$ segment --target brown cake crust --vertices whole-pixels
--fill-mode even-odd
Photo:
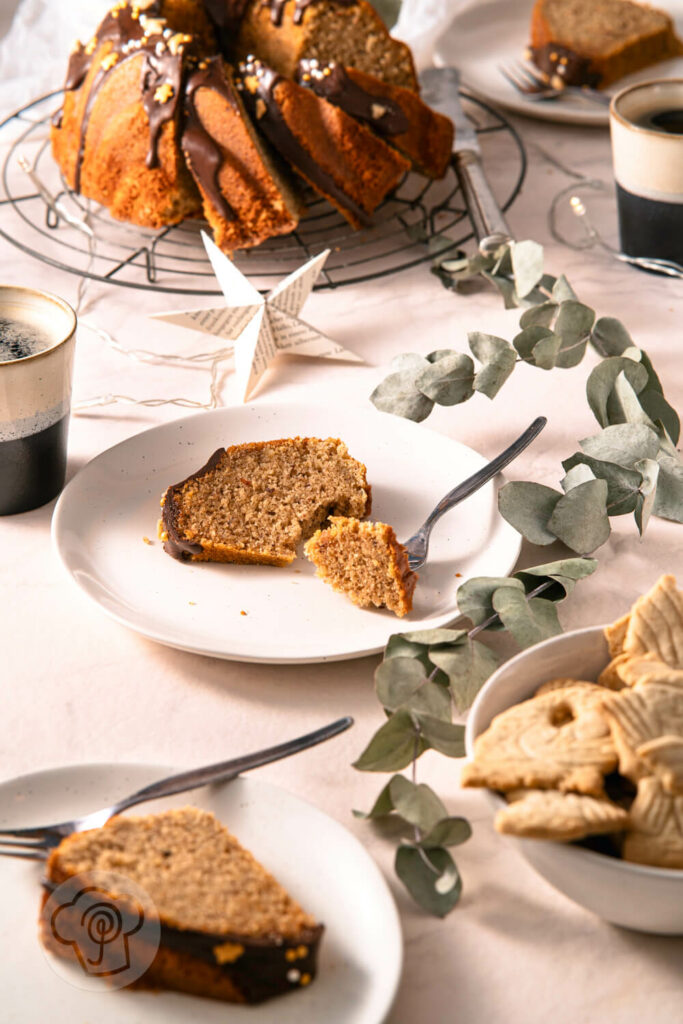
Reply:
[[[242,60],[253,53],[285,77],[294,79],[299,60],[314,58],[324,62],[335,60],[345,65],[356,67],[387,81],[419,91],[417,77],[410,49],[403,43],[391,37],[379,15],[366,0],[342,3],[331,0],[319,0],[303,6],[295,0],[250,0],[242,19],[236,45],[237,58]]]
[[[586,85],[601,89],[630,73],[683,52],[683,44],[676,36],[671,19],[666,13],[644,4],[634,3],[629,0],[537,0],[532,12],[530,30],[530,48],[534,61],[553,81],[553,85]]]

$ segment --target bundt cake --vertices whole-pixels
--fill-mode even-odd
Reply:
[[[401,618],[411,610],[413,595],[418,578],[417,574],[410,569],[406,549],[398,542],[392,526],[379,522],[359,522],[357,518],[332,516],[329,527],[317,531],[305,545],[304,552],[316,567],[318,576],[360,607],[386,607]]]
[[[603,88],[625,75],[683,52],[683,46],[676,36],[670,15],[647,5],[626,0],[537,0],[532,11],[530,33],[530,53],[534,62],[550,79],[554,87],[565,85],[584,85],[595,88]]]
[[[180,483],[167,488],[161,500],[162,512],[158,532],[167,553],[180,560],[255,563],[282,566],[290,564],[295,558],[297,545],[308,538],[333,514],[361,517],[369,512],[371,501],[365,466],[351,457],[340,439],[294,438],[242,444],[216,451],[201,469]]]
[[[114,978],[120,968],[118,938],[127,941],[129,976],[120,980],[145,987],[172,989],[238,1003],[255,1003],[306,986],[313,980],[323,929],[209,812],[190,807],[140,817],[114,817],[101,828],[69,835],[50,853],[46,868],[40,925],[42,942],[52,954],[82,963],[83,934],[98,914],[118,923],[118,934],[115,928],[95,947],[104,963],[98,964],[97,975]],[[151,933],[149,914],[155,917],[160,940],[157,950],[144,942]],[[143,892],[150,900],[142,909],[134,897]]]
[[[211,225],[217,245],[229,252],[293,230],[304,212],[299,178],[330,199],[356,228],[368,224],[371,214],[412,165],[435,177],[444,174],[450,154],[450,122],[429,111],[419,99],[409,49],[391,38],[367,0],[163,0],[118,0],[87,44],[77,44],[69,59],[63,107],[54,120],[51,132],[53,154],[69,187],[109,208],[114,217],[154,229],[203,215]],[[328,60],[336,43],[340,76],[344,64],[356,64],[354,88],[376,96],[395,116],[367,120],[334,97],[295,79],[300,60]],[[236,72],[237,57],[246,50],[242,82]]]

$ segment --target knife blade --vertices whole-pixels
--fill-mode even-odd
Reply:
[[[453,121],[455,128],[453,149],[455,170],[464,196],[470,218],[482,252],[490,252],[512,239],[512,234],[484,173],[479,143],[473,124],[466,116],[459,94],[460,77],[458,69],[452,67],[432,68],[423,71],[420,77],[422,88],[422,97],[427,104]]]

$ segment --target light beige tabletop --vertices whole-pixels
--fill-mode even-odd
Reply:
[[[351,808],[369,808],[386,777],[359,773],[349,766],[384,719],[372,689],[377,657],[331,664],[283,667],[215,660],[159,646],[116,624],[84,598],[58,565],[50,540],[51,506],[0,521],[1,562],[0,673],[4,698],[0,726],[0,779],[67,763],[102,761],[159,762],[188,766],[216,760],[276,742],[345,714],[354,715],[356,726],[335,742],[261,771],[260,775],[311,801],[350,829],[367,847],[384,872],[398,904],[405,937],[405,969],[390,1024],[465,1022],[469,1024],[632,1024],[645,1020],[668,1024],[681,1019],[683,939],[638,935],[604,924],[551,889],[493,832],[488,804],[480,794],[458,788],[458,763],[429,752],[419,761],[419,778],[433,786],[453,813],[466,815],[473,823],[473,838],[454,852],[465,883],[461,904],[443,921],[419,911],[392,875],[395,838],[352,817]],[[466,352],[469,329],[513,337],[520,312],[505,312],[496,294],[485,288],[464,295],[447,292],[425,266],[387,278],[310,297],[304,317],[367,361],[363,366],[284,357],[252,401],[256,402],[314,399],[334,405],[362,405],[396,353],[452,347]],[[532,237],[545,245],[549,271],[565,272],[581,299],[603,314],[619,316],[652,359],[673,405],[683,411],[681,364],[682,284],[625,267],[598,250],[576,253],[551,241],[545,219],[552,198],[570,179],[539,152],[539,144],[579,173],[610,180],[608,132],[515,120],[529,150],[530,174],[508,218],[518,238]],[[427,424],[491,457],[540,413],[550,418],[544,437],[518,460],[509,476],[558,487],[562,460],[598,428],[585,401],[585,380],[597,357],[589,353],[580,368],[548,373],[521,365],[493,403],[479,394],[465,405],[435,411]],[[614,619],[664,570],[683,576],[683,542],[679,526],[654,519],[641,542],[631,516],[613,520],[612,538],[597,552],[599,571],[578,586],[559,614],[566,630]],[[76,399],[113,390],[142,397],[178,394],[204,400],[208,385],[205,371],[142,367],[107,349],[85,328],[77,340]],[[164,327],[146,320],[144,313],[184,306],[182,300],[93,284],[85,291],[83,320],[109,330],[123,346],[163,347]],[[69,442],[69,478],[110,445],[178,415],[178,409],[116,406],[73,417]],[[40,263],[0,240],[0,280],[49,289],[74,302],[78,278]],[[558,556],[561,550],[524,545],[519,565],[533,565]],[[615,212],[611,195],[595,214],[613,236]],[[232,374],[225,373],[222,394],[225,406],[237,404]]]

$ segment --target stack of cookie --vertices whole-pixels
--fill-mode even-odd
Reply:
[[[498,831],[523,837],[572,840],[607,834],[612,837],[611,850],[629,861],[669,868],[683,868],[683,596],[673,576],[664,576],[636,602],[628,614],[606,629],[611,660],[596,682],[570,679],[553,679],[543,684],[532,698],[499,714],[475,743],[473,760],[463,768],[462,783],[466,786],[485,786],[502,792],[510,804],[498,812],[494,824]]]

